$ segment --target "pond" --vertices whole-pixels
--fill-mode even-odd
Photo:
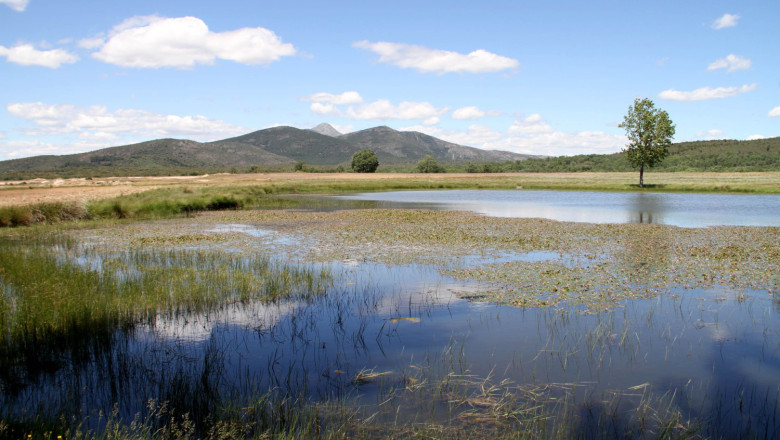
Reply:
[[[780,288],[777,228],[753,227],[680,228],[667,225],[570,223],[412,209],[363,210],[211,213],[191,219],[131,223],[66,232],[64,238],[19,240],[3,248],[10,260],[51,254],[57,265],[46,269],[47,277],[63,270],[59,289],[77,273],[92,274],[81,288],[94,294],[120,287],[116,294],[145,293],[131,298],[137,304],[158,291],[166,298],[202,295],[198,300],[158,306],[121,321],[79,308],[63,329],[12,337],[0,352],[1,420],[29,433],[43,420],[74,420],[81,430],[107,428],[107,414],[127,428],[137,416],[149,433],[185,414],[194,422],[193,435],[203,437],[216,426],[251,427],[239,436],[258,436],[263,432],[317,438],[321,431],[352,437],[456,436],[500,438],[522,431],[529,437],[776,437],[780,432]],[[3,297],[15,301],[7,316],[32,316],[11,263],[1,258]],[[274,299],[251,294],[260,282]],[[44,424],[50,432],[63,426],[54,421]],[[275,294],[292,285],[289,295]]]
[[[684,193],[660,193],[560,191],[499,190],[444,190],[440,191],[404,191],[360,194],[337,197],[341,199],[384,202],[386,207],[420,207],[451,210],[466,210],[490,216],[529,218],[541,218],[562,221],[601,223],[651,223],[673,225],[685,227],[702,227],[718,225],[763,226],[780,226],[780,195],[739,195]]]

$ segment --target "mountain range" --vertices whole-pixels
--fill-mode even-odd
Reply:
[[[342,165],[349,169],[352,154],[363,149],[373,150],[378,156],[380,165],[411,165],[430,154],[441,164],[474,162],[480,163],[522,160],[533,156],[518,154],[504,151],[486,150],[454,144],[419,132],[397,131],[384,125],[343,135],[329,124],[321,124],[311,129],[300,129],[286,126],[274,127],[223,140],[206,143],[179,139],[162,139],[68,155],[48,155],[0,161],[0,176],[31,176],[36,173],[63,174],[105,175],[115,171],[119,173],[133,171],[156,174],[166,171],[207,170],[258,167],[277,167],[298,162],[325,167]]]

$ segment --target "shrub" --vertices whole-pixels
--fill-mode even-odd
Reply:
[[[355,172],[362,173],[371,173],[375,172],[379,165],[379,162],[376,154],[370,150],[360,150],[353,155],[352,160],[351,167]]]
[[[446,172],[445,168],[438,163],[432,155],[427,155],[417,163],[416,168],[417,173],[442,173]]]

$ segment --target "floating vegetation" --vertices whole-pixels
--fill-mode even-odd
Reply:
[[[334,212],[270,212],[233,213],[207,216],[208,220],[255,222],[266,228],[275,228],[295,238],[294,243],[308,243],[284,247],[285,252],[306,261],[358,261],[388,264],[432,264],[441,268],[443,274],[463,281],[478,282],[481,287],[463,294],[463,298],[483,300],[520,307],[547,307],[565,304],[584,305],[587,312],[617,307],[626,299],[651,297],[680,288],[688,289],[719,286],[735,289],[776,291],[780,283],[780,227],[714,227],[695,229],[643,224],[583,224],[535,219],[491,218],[469,213],[413,210],[350,210]]]
[[[421,321],[420,318],[414,317],[394,317],[387,320],[392,323],[405,322],[418,323]]]
[[[380,378],[391,374],[393,373],[389,371],[381,372],[377,372],[372,369],[370,370],[362,370],[355,375],[353,379],[353,383],[360,385],[366,384],[375,381]]]

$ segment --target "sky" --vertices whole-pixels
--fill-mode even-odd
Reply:
[[[754,139],[780,136],[780,1],[659,0],[651,2],[615,1],[338,1],[238,1],[0,0],[0,160],[47,154],[68,154],[168,137],[209,142],[283,124],[306,129],[326,121],[344,133],[382,125],[429,134],[461,145],[539,155],[601,154],[619,151],[628,142],[619,124],[636,98],[649,98],[676,123],[675,141],[722,139]]]

